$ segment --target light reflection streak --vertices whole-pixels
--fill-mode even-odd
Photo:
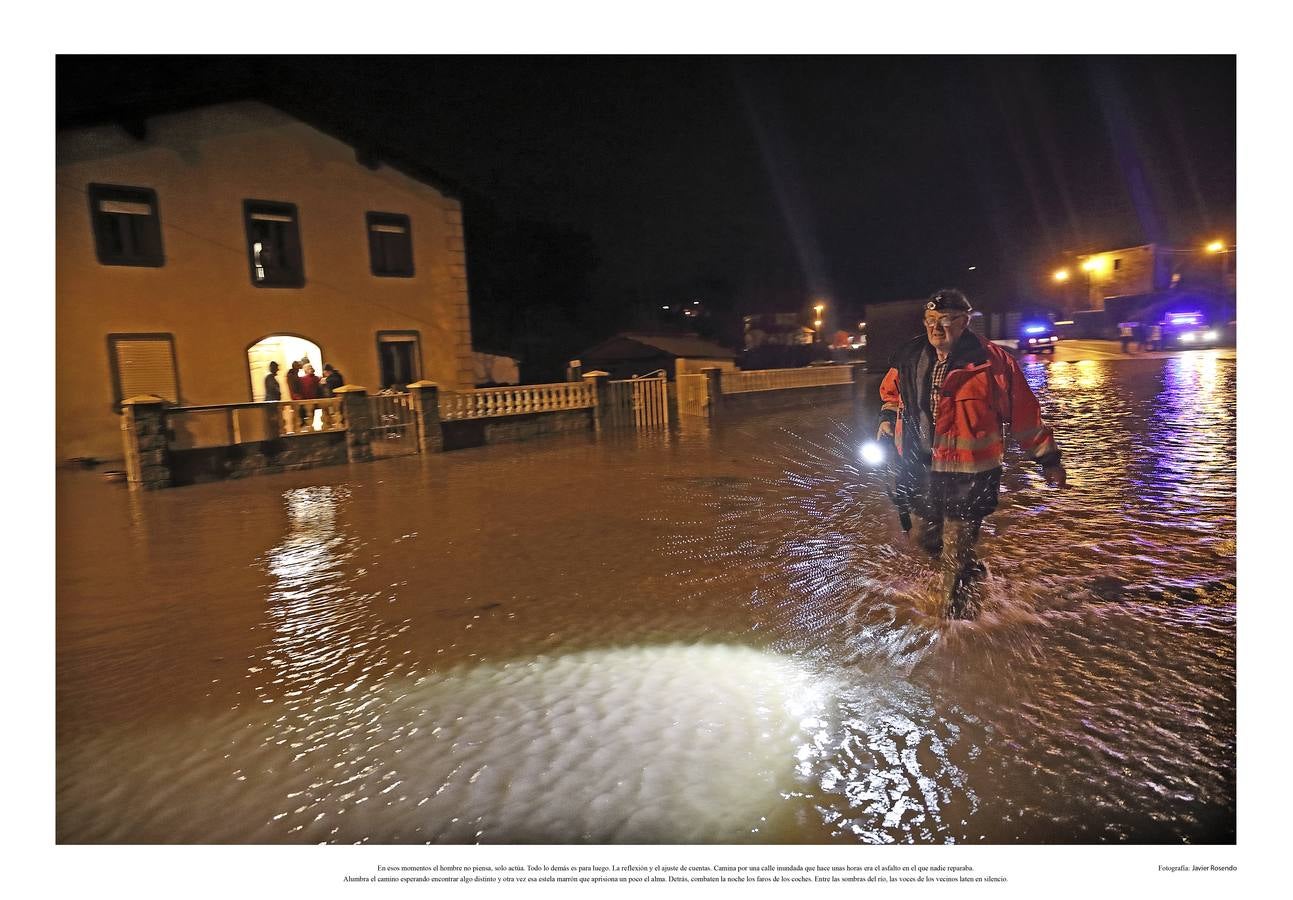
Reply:
[[[287,817],[294,833],[304,829],[307,822],[332,821],[387,789],[390,776],[372,762],[372,739],[382,730],[376,726],[386,701],[385,684],[403,665],[389,662],[389,640],[408,626],[385,624],[371,609],[377,594],[359,592],[354,585],[367,571],[356,563],[361,542],[338,526],[339,514],[351,495],[345,487],[319,486],[294,489],[283,494],[287,521],[283,541],[265,554],[265,569],[274,580],[267,598],[267,615],[271,636],[260,664],[248,668],[258,703],[279,713],[262,739],[266,746],[287,747],[291,752],[290,766],[309,767],[312,760],[327,760],[326,775],[296,792],[289,809],[277,812],[274,821]]]

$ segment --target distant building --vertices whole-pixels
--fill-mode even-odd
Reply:
[[[1069,286],[1061,292],[1065,311],[1103,310],[1108,298],[1142,296],[1170,290],[1195,289],[1234,291],[1234,248],[1225,248],[1223,252],[1213,252],[1202,247],[1179,249],[1151,243],[1077,256],[1069,278]]]
[[[460,201],[427,177],[371,159],[343,141],[272,107],[240,101],[155,116],[127,127],[110,121],[60,129],[56,138],[56,448],[59,456],[116,457],[121,451],[118,418],[121,399],[151,393],[178,405],[261,401],[270,361],[278,362],[282,397],[288,399],[285,377],[292,360],[306,355],[319,373],[324,363],[333,363],[350,383],[378,389],[428,378],[449,389],[471,389],[474,377]]]
[[[735,370],[737,354],[694,335],[659,335],[632,333],[621,333],[584,351],[579,357],[584,372],[599,370],[608,372],[613,378],[620,379],[646,375],[658,370],[664,370],[671,379],[683,374],[697,374],[705,368],[714,367]]]
[[[756,315],[747,315],[743,317],[744,333],[744,349],[748,351],[767,346],[788,346],[809,345],[813,343],[816,337],[816,330],[802,325],[799,313],[771,313]]]

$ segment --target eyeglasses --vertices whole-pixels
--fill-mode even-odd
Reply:
[[[947,328],[954,320],[968,318],[963,314],[955,314],[953,315],[946,315],[935,318],[924,318],[924,325],[927,329],[931,329],[939,327]]]

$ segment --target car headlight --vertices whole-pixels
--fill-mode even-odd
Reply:
[[[1219,334],[1215,331],[1209,331],[1203,334],[1204,339],[1209,341],[1216,340]]]
[[[1183,342],[1194,342],[1197,336],[1193,333],[1185,333],[1180,335],[1180,340]]]
[[[1051,342],[1055,342],[1058,340],[1057,336],[1051,336],[1047,339]]]

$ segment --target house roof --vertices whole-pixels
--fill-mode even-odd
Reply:
[[[120,127],[139,142],[147,139],[149,118],[192,112],[210,107],[240,104],[257,104],[288,116],[352,148],[358,164],[373,169],[384,164],[451,197],[462,200],[467,191],[464,185],[405,154],[388,147],[347,123],[316,108],[308,109],[302,105],[243,91],[236,91],[223,94],[190,95],[60,110],[56,118],[56,129],[60,131],[110,124]]]
[[[677,358],[736,359],[738,354],[715,343],[705,340],[694,334],[657,335],[636,333],[621,333],[584,351],[580,356],[593,359],[609,356],[617,356],[636,347],[639,351],[638,355],[645,355],[641,350],[651,350]]]

